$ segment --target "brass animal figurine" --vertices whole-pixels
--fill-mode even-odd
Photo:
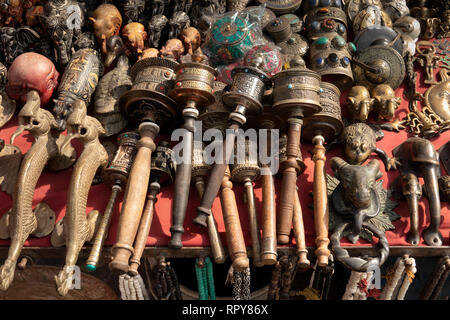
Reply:
[[[13,210],[11,216],[11,242],[7,258],[4,264],[0,269],[0,290],[7,290],[13,280],[16,264],[25,240],[40,227],[37,219],[32,209],[32,203],[34,191],[38,180],[45,166],[50,159],[56,157],[60,154],[58,150],[62,140],[56,138],[51,130],[58,126],[52,114],[47,110],[40,108],[40,99],[37,91],[33,90],[28,92],[27,97],[27,102],[19,113],[19,126],[11,138],[11,145],[17,137],[25,130],[32,132],[35,140],[32,146],[23,158],[13,196]]]
[[[124,26],[122,30],[122,35],[126,48],[125,52],[127,56],[135,60],[141,54],[145,47],[145,43],[147,39],[147,33],[144,26],[140,23],[136,22],[132,22]]]
[[[371,93],[374,104],[374,109],[377,113],[377,119],[380,120],[389,121],[393,120],[395,116],[395,112],[401,104],[401,98],[395,96],[395,91],[388,85],[384,84],[380,84],[373,89]]]
[[[65,265],[62,270],[55,279],[59,294],[65,296],[71,288],[73,268],[77,261],[79,253],[85,241],[90,241],[94,235],[99,216],[98,211],[92,211],[86,218],[86,206],[89,190],[96,172],[100,168],[105,168],[108,163],[108,155],[106,151],[99,141],[99,136],[104,134],[105,132],[98,120],[87,115],[86,106],[82,100],[77,100],[74,104],[74,110],[68,120],[68,134],[64,142],[61,147],[62,151],[73,139],[77,139],[84,144],[83,151],[75,165],[73,170],[68,192],[67,206],[66,213],[64,220],[63,232],[67,249]]]
[[[369,90],[363,86],[355,86],[351,88],[348,94],[347,103],[347,108],[351,114],[351,118],[355,121],[359,121],[363,122],[367,121],[369,115],[372,110],[375,99],[371,98]]]

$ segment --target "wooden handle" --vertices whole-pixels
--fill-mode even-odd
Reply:
[[[274,180],[272,175],[262,175],[262,191],[263,195],[262,202],[262,233],[261,254],[262,262],[266,265],[274,265],[277,261],[277,252],[276,229],[276,214],[275,191]],[[262,168],[267,167],[267,165],[263,165]]]
[[[207,221],[207,228],[211,250],[212,256],[215,263],[220,264],[224,263],[226,260],[226,256],[224,248],[217,229],[217,225],[213,214],[209,214]],[[195,182],[196,190],[201,198],[204,192],[204,182],[203,178],[199,177]]]
[[[143,252],[145,248],[151,225],[154,214],[154,206],[157,200],[156,197],[160,190],[160,186],[158,182],[153,182],[150,186],[150,191],[147,197],[147,201],[142,216],[139,227],[134,244],[134,252],[132,257],[130,260],[130,265],[128,273],[134,276],[139,274],[138,269]]]
[[[296,190],[294,198],[293,223],[294,237],[295,235],[297,254],[299,258],[297,263],[298,267],[302,270],[306,269],[310,266],[310,262],[307,258],[308,252],[306,248],[305,233],[302,214],[302,210],[298,194]]]
[[[313,150],[313,160],[315,164],[314,171],[313,193],[314,211],[314,218],[316,235],[316,239],[315,241],[317,249],[315,250],[315,254],[318,260],[318,265],[324,267],[328,265],[328,260],[330,253],[328,246],[330,241],[328,237],[329,214],[328,209],[328,200],[327,187],[325,177],[325,163],[326,159],[325,154],[326,150],[323,145],[324,141],[324,137],[318,136],[313,139],[315,146]]]
[[[241,226],[236,202],[234,193],[232,189],[232,182],[229,180],[230,176],[228,165],[226,165],[226,171],[222,181],[221,201],[224,221],[226,231],[229,254],[233,262],[233,267],[235,271],[242,271],[249,267],[249,260],[247,254],[245,243]]]
[[[99,259],[100,259],[102,248],[107,237],[112,215],[113,213],[117,197],[121,189],[120,183],[113,185],[110,197],[99,227],[94,239],[90,254],[87,260],[86,265],[88,270],[92,271],[96,270]]]
[[[250,225],[250,229],[252,242],[252,250],[253,264],[258,267],[264,266],[261,259],[261,236],[255,203],[254,198],[254,192],[252,182],[249,180],[245,182],[245,186],[248,212]]]
[[[277,238],[279,244],[289,244],[289,236],[291,231],[294,200],[296,189],[298,164],[297,166],[297,159],[300,149],[300,143],[302,120],[290,118],[288,119],[289,125],[288,137],[286,153],[287,160],[283,164],[284,167],[283,172],[279,211],[279,216],[277,222]]]
[[[232,130],[227,130],[226,138],[223,150],[222,159],[222,163],[216,163],[211,170],[207,182],[204,194],[203,194],[200,205],[197,209],[197,217],[193,221],[198,225],[206,227],[207,225],[207,216],[211,214],[211,208],[220,188],[222,180],[224,176],[229,160],[233,154],[234,147],[236,135],[235,130],[239,129],[239,124],[234,123],[228,128]]]
[[[159,127],[155,123],[149,122],[144,122],[139,127],[139,132],[141,137],[137,144],[138,151],[131,170],[124,197],[122,211],[119,221],[117,239],[115,244],[112,249],[113,253],[113,258],[108,267],[113,271],[117,271],[125,273],[128,272],[129,263],[129,259],[134,250],[133,245],[141,217],[145,202],[150,175],[151,159],[151,154],[156,148],[154,140],[159,131]]]

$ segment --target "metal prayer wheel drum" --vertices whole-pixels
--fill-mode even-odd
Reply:
[[[176,169],[173,160],[173,152],[168,146],[170,145],[165,141],[161,141],[158,145],[155,150],[152,154],[151,163],[151,179],[153,182],[157,178],[162,186],[173,181],[174,174]]]
[[[213,94],[215,101],[209,105],[204,108],[200,109],[200,114],[198,120],[202,121],[202,126],[203,132],[211,128],[215,128],[220,130],[224,133],[228,127],[229,123],[228,118],[230,111],[222,102],[222,97],[226,84],[220,81],[215,81],[213,85]]]
[[[307,35],[310,40],[314,40],[323,36],[331,36],[332,34],[336,34],[342,36],[346,41],[347,37],[347,15],[342,9],[334,7],[327,7],[323,8],[318,8],[314,10],[309,12],[306,18],[305,24],[306,24]]]
[[[241,141],[237,140],[235,147],[235,154],[234,163],[230,167],[231,173],[231,177],[232,181],[243,184],[247,181],[254,181],[258,179],[260,175],[260,167],[258,163],[257,152],[257,142],[246,139],[244,144],[245,148],[245,152],[240,151],[237,149],[242,148],[242,144],[238,143]]]
[[[287,144],[288,140],[286,134],[282,134],[280,137],[279,142],[279,164],[280,162],[279,171],[277,171],[281,174],[285,168],[284,164],[287,160],[286,152],[287,150]],[[297,170],[298,168],[297,175],[301,174],[305,171],[306,167],[305,163],[303,161],[301,150],[301,148],[299,148],[299,152],[296,158],[297,164]]]
[[[152,57],[140,60],[134,64],[131,70],[131,78],[133,85],[129,91],[120,97],[119,104],[123,114],[132,120],[139,120],[140,115],[138,111],[142,107],[153,113],[155,118],[163,122],[168,120],[177,114],[178,107],[176,102],[167,95],[174,85],[175,72],[174,71],[178,64],[177,62],[171,59],[158,57]]]
[[[205,106],[214,103],[213,88],[213,84],[218,73],[211,67],[205,64],[194,62],[179,64],[175,69],[176,77],[174,88],[170,92],[170,96],[180,104],[184,105],[189,101],[195,101],[198,106]]]
[[[115,181],[120,181],[122,186],[126,186],[127,179],[133,163],[133,161],[137,151],[137,142],[140,138],[140,135],[136,132],[127,132],[119,135],[118,140],[119,147],[113,159],[107,168],[103,172],[103,178],[106,184],[112,186],[117,182]]]
[[[320,94],[321,76],[316,72],[305,68],[303,69],[298,68],[285,70],[272,77],[274,83],[273,90],[273,107],[276,112],[285,113],[287,117],[307,117],[321,110],[320,101]]]
[[[263,98],[265,90],[271,87],[272,83],[267,74],[254,67],[244,66],[240,67],[236,67],[232,72],[233,82],[229,91],[223,94],[222,99],[223,103],[228,107],[233,108],[238,105],[246,107],[249,114],[260,113],[263,109],[261,102]]]
[[[302,140],[304,141],[311,142],[316,135],[320,135],[324,137],[325,141],[331,141],[340,135],[344,128],[341,115],[340,99],[341,91],[334,85],[327,82],[321,82],[320,99],[320,103],[322,107],[321,111],[307,118],[305,118],[302,130]]]
[[[286,41],[288,40],[292,33],[290,22],[287,17],[281,17],[277,18],[273,20],[267,25],[266,30],[274,40],[277,43],[281,42]]]

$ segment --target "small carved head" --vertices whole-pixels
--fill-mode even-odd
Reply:
[[[159,50],[155,48],[148,48],[143,51],[143,53],[139,56],[139,60],[141,60],[147,58],[154,57],[158,57],[159,55]]]
[[[111,36],[120,34],[120,30],[122,23],[122,17],[118,9],[114,5],[108,4],[102,4],[94,11],[93,15],[88,19],[93,23],[94,32],[98,41],[100,44],[103,54],[106,54],[106,40]]]
[[[124,26],[122,30],[122,36],[124,39],[125,45],[131,50],[137,53],[137,54],[141,54],[145,47],[145,42],[147,39],[147,34],[144,25],[135,21]]]
[[[376,147],[376,141],[382,138],[382,132],[375,132],[371,127],[364,123],[356,123],[346,127],[344,131],[344,149],[346,158],[349,163],[354,165],[361,164],[365,162]]]
[[[181,38],[184,44],[187,53],[192,55],[195,50],[200,46],[201,42],[201,37],[200,33],[196,28],[192,27],[188,27],[182,31]]]
[[[372,91],[372,97],[374,100],[374,105],[376,110],[378,114],[378,119],[381,120],[391,121],[395,117],[395,112],[398,108],[401,102],[401,98],[395,96],[395,91],[388,85],[384,84],[380,84],[375,87]]]
[[[353,86],[349,92],[347,100],[347,107],[350,113],[353,120],[359,121],[363,122],[367,120],[369,115],[371,111],[374,100],[370,96],[370,94],[367,88],[363,86]]]
[[[184,52],[184,47],[182,41],[178,39],[169,39],[160,51],[161,56],[173,58],[173,59],[178,60],[180,57]]]

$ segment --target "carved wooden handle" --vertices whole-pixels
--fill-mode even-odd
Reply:
[[[213,214],[210,214],[207,219],[207,228],[211,250],[212,256],[215,263],[220,264],[224,263],[226,260],[226,256],[224,248],[217,229],[217,225]],[[204,192],[204,179],[199,177],[195,182],[196,190],[201,198]]]
[[[211,214],[211,208],[219,190],[226,170],[228,161],[231,157],[235,142],[236,135],[233,131],[236,130],[241,126],[235,123],[229,126],[232,131],[227,130],[226,140],[224,145],[222,161],[221,163],[216,163],[211,170],[206,185],[205,192],[202,197],[200,205],[197,209],[198,216],[192,220],[198,225],[206,227],[207,216]]]
[[[229,180],[230,176],[228,165],[226,165],[226,172],[223,178],[222,183],[221,201],[224,221],[226,231],[229,254],[233,262],[233,267],[235,271],[242,271],[249,267],[249,261],[247,254],[245,243],[241,226],[236,202],[234,193],[232,189],[232,182]]]
[[[293,223],[294,237],[295,235],[297,254],[299,258],[297,263],[298,267],[303,270],[307,269],[310,265],[310,261],[307,258],[308,252],[306,248],[305,233],[302,214],[302,210],[298,194],[296,190],[294,198]]]
[[[246,195],[248,214],[249,216],[250,228],[252,243],[252,252],[253,262],[255,266],[260,267],[264,265],[261,259],[261,236],[257,214],[254,198],[254,192],[252,182],[249,180],[245,182]]]
[[[290,118],[288,120],[290,126],[289,127],[286,154],[287,159],[283,165],[284,166],[280,199],[279,216],[277,222],[277,235],[278,243],[283,244],[289,243],[289,236],[291,231],[294,200],[294,196],[296,191],[297,173],[298,166],[297,163],[297,157],[299,153],[302,121],[302,120]]]
[[[142,255],[146,245],[147,238],[149,234],[154,213],[154,206],[157,200],[156,196],[160,190],[160,186],[158,182],[153,182],[150,186],[150,191],[147,197],[147,201],[140,223],[138,231],[136,237],[134,245],[134,252],[132,257],[130,260],[130,265],[128,273],[134,276],[139,274],[138,269]]]
[[[315,242],[317,247],[315,254],[318,260],[318,265],[322,267],[327,266],[330,253],[328,246],[330,241],[328,237],[329,214],[328,209],[328,199],[326,182],[325,177],[325,161],[326,159],[325,154],[326,150],[323,145],[324,141],[324,138],[320,136],[313,137],[313,142],[315,146],[313,150],[313,161],[315,162],[314,173],[313,191],[314,213],[314,217],[316,234],[316,238]]]
[[[153,140],[159,132],[159,128],[155,123],[149,122],[144,122],[139,126],[139,130],[141,137],[137,145],[138,151],[131,170],[124,198],[122,210],[119,222],[117,238],[116,242],[112,249],[113,253],[113,259],[109,265],[110,269],[114,271],[128,272],[129,259],[134,250],[133,245],[134,241],[141,217],[145,202],[150,174],[151,154],[157,148]]]
[[[277,261],[277,252],[276,229],[276,214],[275,191],[274,180],[272,175],[262,175],[262,189],[263,195],[262,202],[262,233],[261,256],[262,260],[265,265],[274,265]],[[263,168],[268,167],[267,165],[262,165]]]

